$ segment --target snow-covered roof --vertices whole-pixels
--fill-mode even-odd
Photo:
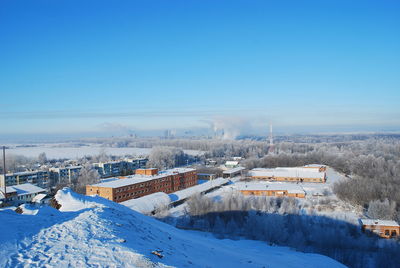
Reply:
[[[400,225],[395,221],[391,220],[387,220],[371,219],[360,219],[362,225],[372,225],[387,226],[400,227]]]
[[[318,170],[314,169],[307,168],[301,167],[292,167],[294,168],[287,167],[283,168],[279,167],[277,168],[270,168],[272,169],[264,168],[256,168],[249,171],[249,176],[256,177],[281,177],[304,178],[318,178],[322,179],[326,176],[324,172],[319,172]]]
[[[14,176],[29,175],[35,175],[39,172],[45,172],[47,171],[40,170],[36,170],[34,171],[27,171],[19,172],[11,173],[7,173],[6,176]]]
[[[237,165],[240,163],[237,161],[226,161],[225,165],[231,165],[232,166]]]
[[[326,167],[326,165],[320,164],[310,164],[303,166],[306,167],[313,167],[317,168]]]
[[[190,168],[175,168],[171,169],[165,171],[167,172],[176,173],[176,172],[181,173],[191,172],[196,171],[196,169]]]
[[[163,176],[142,176],[136,175],[134,176],[130,176],[125,179],[111,178],[109,179],[105,182],[94,184],[92,186],[100,187],[117,188],[126,186],[138,183],[146,182],[157,178],[161,178]]]
[[[245,168],[243,167],[238,167],[234,168],[224,171],[223,174],[233,174],[239,172],[243,170],[245,170]]]
[[[24,183],[26,184],[21,184],[12,186],[10,186],[16,190],[18,195],[21,195],[39,193],[46,192],[46,190],[44,189],[29,183]]]
[[[44,189],[29,183],[24,183],[26,184],[22,184],[10,186],[6,186],[7,194],[11,193],[15,193],[18,195],[22,195],[39,193],[46,192],[46,190]],[[0,198],[4,198],[3,189],[2,187],[0,190]]]
[[[32,202],[39,202],[43,200],[47,195],[48,194],[39,193],[41,194],[36,195],[32,200]]]
[[[228,183],[230,181],[229,180],[222,178],[216,178],[216,179],[208,181],[204,183],[191,187],[169,194],[169,196],[172,201],[176,201],[180,200],[185,199],[197,193],[201,193],[211,189]]]
[[[81,166],[69,166],[65,167],[65,169],[79,169],[83,167]]]
[[[56,172],[63,169],[70,169],[68,170],[76,169],[80,169],[83,167],[81,166],[67,166],[65,167],[50,168],[49,170],[52,171],[56,171]]]
[[[150,213],[160,207],[169,205],[171,201],[169,196],[165,193],[161,192],[159,192],[148,195],[135,199],[133,199],[119,203],[139,212],[146,214]]]
[[[234,188],[235,187],[239,190],[258,190],[279,191],[288,191],[288,193],[305,193],[301,186],[293,184],[289,184],[273,183],[268,184],[253,182],[248,183],[244,182],[239,182],[234,184]]]
[[[138,183],[140,183],[162,178],[173,175],[176,175],[176,173],[181,173],[186,172],[195,171],[195,169],[189,168],[174,168],[176,169],[171,169],[158,173],[160,174],[154,175],[147,175],[137,174],[124,177],[120,178],[110,178],[100,183],[94,184],[92,186],[100,187],[104,187],[117,188],[126,186]]]

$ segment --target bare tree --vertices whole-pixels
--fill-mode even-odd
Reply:
[[[396,212],[396,204],[393,202],[390,203],[388,199],[386,199],[383,201],[378,200],[370,201],[367,213],[368,217],[375,219],[390,220],[394,219]]]
[[[75,181],[73,183],[72,187],[74,191],[81,194],[85,194],[86,190],[86,185],[94,184],[100,181],[100,177],[99,173],[89,164],[85,164],[80,171],[79,175]]]
[[[38,157],[38,162],[43,165],[44,164],[47,162],[47,157],[45,152],[43,152],[39,154]]]

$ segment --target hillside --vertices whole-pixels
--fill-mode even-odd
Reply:
[[[0,267],[36,267],[51,266],[64,267],[68,266],[77,267],[171,267],[304,267],[345,267],[341,264],[323,255],[301,253],[282,247],[269,246],[262,242],[245,240],[236,241],[216,239],[209,234],[180,230],[134,211],[126,207],[98,197],[89,197],[76,194],[65,188],[57,193],[56,198],[61,207],[59,211],[49,207],[43,207],[37,210],[24,207],[25,213],[21,215],[9,210],[0,211]],[[164,257],[160,258],[150,252],[157,251]]]

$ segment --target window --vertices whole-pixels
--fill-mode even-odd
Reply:
[[[390,233],[389,230],[385,230],[385,235],[388,236],[389,236]]]

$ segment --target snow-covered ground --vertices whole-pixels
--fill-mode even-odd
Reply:
[[[90,197],[78,195],[65,188],[57,193],[56,198],[61,206],[60,211],[47,207],[43,207],[37,210],[25,207],[24,211],[29,215],[20,215],[10,210],[0,210],[0,267],[167,267],[171,266],[180,267],[346,267],[334,260],[318,254],[307,254],[294,251],[288,248],[271,246],[259,241],[241,240],[237,241],[229,240],[219,240],[206,233],[202,233],[180,230],[134,211],[116,203],[97,197]],[[158,251],[164,258],[160,258],[151,252]]]
[[[10,145],[10,149],[7,149],[7,153],[17,155],[23,155],[27,157],[36,157],[42,152],[46,153],[47,159],[61,159],[59,158],[75,159],[87,156],[97,155],[103,151],[107,154],[117,156],[131,155],[138,156],[145,156],[149,154],[152,148],[134,148],[132,147],[122,148],[104,147],[96,145],[92,145],[76,147],[66,144],[42,144],[35,147],[16,147],[16,145]],[[204,152],[193,150],[184,150],[185,153],[192,155],[198,155]]]
[[[260,180],[250,182],[264,185],[270,185],[274,186],[279,185],[284,186],[281,188],[288,188],[294,185],[301,187],[307,194],[305,199],[298,199],[301,204],[307,203],[308,207],[312,208],[314,214],[322,215],[336,219],[346,221],[353,224],[358,224],[359,217],[362,217],[362,208],[357,208],[338,199],[334,194],[332,188],[335,182],[348,179],[342,174],[329,167],[327,169],[327,183],[311,183],[279,182],[272,182]],[[232,184],[227,185],[207,194],[206,196],[214,198],[218,200],[230,195],[237,190],[235,183],[239,182],[240,177],[236,177],[231,179]],[[186,212],[187,208],[185,203],[179,206],[169,209],[170,216],[177,217],[182,215]],[[323,194],[323,196],[313,196],[318,193],[319,194]]]

